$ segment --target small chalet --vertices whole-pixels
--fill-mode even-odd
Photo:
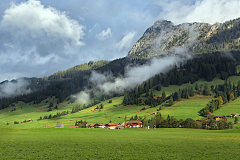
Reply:
[[[216,116],[213,118],[217,121],[222,120],[223,116]]]
[[[116,126],[121,125],[118,123],[109,123],[105,125],[105,128],[114,129],[116,129]]]
[[[238,117],[240,115],[237,113],[231,113],[230,117],[233,118]]]
[[[126,126],[126,122],[125,121],[120,125],[125,126]]]
[[[101,123],[94,123],[88,126],[90,128],[104,128],[105,126],[105,124]]]
[[[117,125],[115,129],[123,129],[124,127],[125,126],[119,125]]]
[[[56,128],[64,128],[63,123],[57,123],[55,127]]]
[[[130,120],[132,121],[128,121],[126,124],[126,127],[130,128],[137,127],[142,127],[142,121],[140,120]]]

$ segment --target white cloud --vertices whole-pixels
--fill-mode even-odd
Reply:
[[[130,46],[131,48],[131,46],[133,39],[137,34],[137,32],[135,31],[131,32],[130,32],[125,36],[123,37],[121,41],[116,44],[117,48],[120,50],[122,50],[124,48],[128,49]]]
[[[51,7],[46,8],[42,5],[40,1],[35,0],[31,0],[18,4],[11,3],[10,8],[6,9],[2,17],[2,21],[0,23],[0,35],[1,33],[0,41],[0,54],[11,54],[24,57],[24,59],[31,59],[33,54],[37,54],[41,57],[45,57],[52,54],[60,54],[64,55],[68,54],[67,49],[75,47],[82,46],[85,44],[81,41],[84,35],[84,26],[80,25],[77,21],[70,18],[65,12],[61,12]],[[16,59],[10,59],[13,61]]]
[[[79,40],[82,39],[84,34],[83,30],[83,26],[78,24],[78,22],[69,18],[65,12],[61,12],[51,7],[46,8],[42,5],[40,1],[32,0],[28,0],[30,1],[20,3],[19,5],[12,4],[10,8],[6,10],[3,16],[3,19],[1,23],[1,28],[8,31],[12,31],[25,32],[21,35],[27,34],[25,33],[29,31],[32,38],[37,38],[38,35],[46,34],[47,36],[58,37],[71,40],[73,42],[78,45],[83,45],[83,43]],[[20,32],[16,35],[21,34]]]
[[[104,40],[111,38],[109,37],[113,37],[112,36],[111,28],[107,28],[107,30],[104,30],[100,33],[96,35],[96,38],[102,41],[106,41]]]
[[[161,8],[159,14],[158,19],[163,19],[170,20],[176,24],[184,23],[197,22],[203,22],[213,24],[217,22],[221,23],[229,20],[232,19],[238,18],[240,15],[240,1],[238,0],[230,0],[232,1],[226,0],[198,0],[193,3],[191,3],[185,4],[188,2],[179,0],[175,1],[170,1],[164,0],[166,1],[154,1],[154,4],[156,4]]]

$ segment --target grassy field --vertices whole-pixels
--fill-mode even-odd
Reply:
[[[228,105],[224,105],[221,109],[214,111],[214,112],[213,114],[217,116],[224,116],[222,115],[226,116],[231,114],[232,113],[240,113],[240,98],[235,99],[237,100],[231,101],[233,102],[226,104]]]
[[[232,113],[236,113],[240,114],[240,98],[235,99],[237,100],[232,101],[232,102],[225,105],[220,109],[213,112],[214,115],[217,116],[227,116],[231,114]],[[240,127],[240,123],[239,122],[236,126],[235,124],[235,127]],[[231,118],[231,121],[234,122],[234,118]]]
[[[211,99],[187,99],[180,101],[169,107],[165,107],[167,108],[159,112],[165,117],[167,117],[167,115],[173,116],[179,120],[180,119],[184,119],[191,118],[196,120],[197,119],[201,119],[202,117],[198,115],[198,112],[208,104]]]
[[[166,95],[170,95],[174,92],[179,90],[180,89],[186,88],[189,84],[181,84],[183,85],[178,86],[180,85],[171,85],[168,87],[162,87],[161,91],[154,90],[153,93],[153,94],[157,96],[160,95],[161,97],[162,92],[165,91]],[[189,85],[191,85],[193,86],[193,89],[197,83],[198,87],[200,87],[200,85],[203,85],[204,88],[205,83],[207,83],[210,90],[212,84],[213,86],[217,85],[225,83],[223,82],[225,81],[218,78],[214,78],[213,81],[209,82],[208,82],[204,79],[203,78]],[[240,76],[232,76],[227,79],[229,80],[236,85],[237,85],[240,80]]]
[[[216,131],[193,129],[128,129],[118,130],[96,129],[73,129],[65,128],[61,129],[49,128],[44,129],[0,129],[0,139],[1,143],[0,148],[0,155],[1,159],[230,159],[239,159],[240,155],[239,151],[240,147],[240,130],[228,130]]]

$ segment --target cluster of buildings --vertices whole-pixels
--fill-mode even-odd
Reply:
[[[142,121],[140,120],[131,120],[126,122],[121,123],[123,124],[117,123],[106,123],[108,124],[100,123],[93,123],[89,125],[87,125],[88,122],[80,121],[77,123],[83,122],[85,123],[83,124],[86,124],[87,129],[88,128],[99,128],[112,129],[116,129],[129,128],[142,127],[143,125]],[[57,123],[56,127],[54,128],[63,128],[63,124],[61,123]],[[69,128],[78,128],[78,125],[74,126],[69,126]]]
[[[94,123],[90,125],[88,125],[88,128],[101,128],[112,129],[116,129],[129,128],[142,127],[142,121],[140,120],[133,120],[129,121],[125,122],[127,123],[123,122],[122,124],[118,123],[110,123],[106,124],[102,123]]]
[[[219,121],[227,117],[230,118],[240,117],[239,116],[239,114],[237,113],[231,113],[230,115],[226,116],[215,116],[211,114],[213,113],[209,112],[208,113],[207,117],[212,117],[215,121]],[[197,119],[196,122],[203,122],[203,120],[201,119]],[[209,120],[204,120],[207,121]]]

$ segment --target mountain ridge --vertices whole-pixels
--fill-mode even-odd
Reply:
[[[141,38],[135,43],[133,47],[128,53],[126,57],[133,58],[149,58],[154,56],[176,52],[176,50],[182,50],[179,52],[187,52],[193,54],[198,54],[210,52],[221,51],[227,50],[230,51],[235,50],[239,50],[240,33],[239,30],[240,18],[228,21],[221,23],[216,23],[212,25],[207,23],[202,23],[196,22],[190,23],[186,23],[175,25],[170,21],[164,20],[157,21],[150,27],[146,30]]]

